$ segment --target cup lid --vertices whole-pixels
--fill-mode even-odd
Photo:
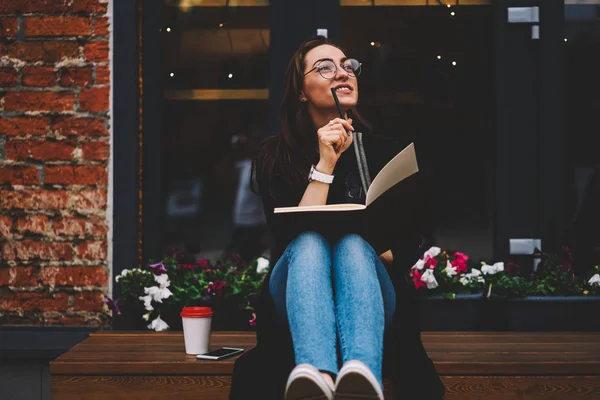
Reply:
[[[209,307],[205,307],[193,306],[191,307],[184,307],[179,315],[182,317],[189,318],[193,318],[212,317],[213,313],[212,309]]]

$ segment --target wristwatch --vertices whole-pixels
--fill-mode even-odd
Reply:
[[[334,176],[335,175],[330,175],[322,173],[316,170],[315,166],[313,165],[312,165],[309,173],[308,180],[309,183],[313,181],[317,181],[322,182],[327,184],[331,184],[333,182]]]

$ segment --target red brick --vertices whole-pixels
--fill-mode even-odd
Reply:
[[[0,13],[14,14],[18,12],[23,13],[54,13],[59,14],[68,12],[72,10],[71,0],[3,0],[0,3]]]
[[[17,221],[17,231],[22,234],[46,234],[48,230],[49,220],[47,216],[43,215],[26,215],[28,216],[20,217]]]
[[[108,282],[108,273],[105,267],[99,266],[66,266],[64,267],[46,267],[41,270],[40,277],[42,285],[51,287],[60,286],[69,286],[73,287],[84,286],[105,286]]]
[[[107,260],[107,241],[85,241],[77,246],[77,252],[80,259],[87,260]]]
[[[23,85],[27,86],[48,87],[55,86],[56,82],[56,75],[54,69],[49,67],[25,67],[23,70],[23,74],[22,81]]]
[[[104,297],[103,293],[99,292],[82,292],[76,294],[74,300],[74,311],[82,311],[101,312],[103,308],[104,302]]]
[[[0,166],[0,184],[23,185],[32,185],[40,183],[40,179],[38,170],[34,167],[14,166]]]
[[[54,63],[60,61],[65,58],[71,59],[79,57],[79,46],[77,42],[73,41],[41,41],[39,42],[27,42],[10,44],[8,48],[8,57],[18,59],[27,62],[37,62]]]
[[[91,216],[89,223],[90,227],[88,231],[93,237],[100,238],[106,238],[108,232],[108,228],[106,224],[106,220],[104,218],[96,216]]]
[[[71,243],[59,242],[47,242],[28,240],[22,241],[15,241],[5,242],[2,247],[2,259],[9,261],[22,260],[20,261],[35,260],[62,261],[72,261],[74,253]]]
[[[38,277],[37,268],[36,268],[30,266],[27,267],[0,268],[0,286],[29,287],[36,287],[38,284]]]
[[[15,37],[17,33],[18,29],[18,22],[16,18],[12,17],[0,17],[0,38]]]
[[[101,166],[56,166],[52,167],[46,167],[45,172],[45,184],[82,185],[106,185],[107,181],[107,176],[106,169]]]
[[[95,84],[99,85],[102,84],[109,84],[110,82],[110,70],[108,67],[104,66],[99,66],[97,67],[96,68],[96,73]]]
[[[68,208],[72,197],[71,191],[63,190],[50,191],[48,190],[0,190],[0,203],[3,209],[47,210],[63,210]]]
[[[86,225],[87,219],[80,217],[62,217],[58,219],[53,221],[52,227],[54,235],[73,236],[80,236],[86,234]]]
[[[109,36],[109,19],[106,17],[98,17],[100,18],[96,18],[95,22],[94,31],[94,35],[99,36],[105,36],[105,37]]]
[[[0,68],[0,87],[13,87],[17,85],[18,81],[18,73],[16,69],[9,67]]]
[[[46,134],[46,130],[48,123],[48,119],[43,117],[24,117],[8,118],[2,117],[0,120],[0,135],[13,136],[26,136],[30,135],[37,136]]]
[[[92,21],[90,17],[64,16],[53,17],[49,16],[42,17],[26,17],[24,20],[24,27],[25,35],[29,37],[40,36],[89,36],[92,32]]]
[[[83,213],[88,213],[91,211],[106,210],[107,204],[107,194],[106,190],[83,190],[75,195],[73,199],[73,209],[78,212]]]
[[[78,87],[91,86],[92,82],[92,68],[63,68],[61,72],[60,82],[61,86],[76,86]]]
[[[54,293],[20,292],[5,292],[0,294],[0,309],[7,311],[40,311],[44,312],[49,311],[66,311],[68,308],[69,295],[65,293]]]
[[[109,104],[110,88],[106,87],[107,88],[94,88],[86,90],[82,90],[80,94],[79,103],[79,107],[81,111],[102,112],[109,110]]]
[[[32,160],[55,161],[60,160],[65,161],[72,160],[75,149],[74,145],[65,141],[16,140],[9,140],[5,146],[7,160],[14,160],[25,161]]]
[[[103,118],[80,118],[63,116],[56,119],[50,128],[50,131],[57,135],[70,136],[68,135],[89,136],[104,136],[109,135]]]
[[[107,0],[73,0],[72,9],[73,12],[102,13],[106,13],[107,9]]]
[[[83,159],[88,160],[99,160],[101,161],[109,159],[109,154],[110,150],[109,145],[107,142],[94,141],[96,142],[85,142],[81,143],[81,147],[82,151]]]
[[[84,49],[84,54],[86,59],[90,61],[99,62],[109,62],[109,41],[94,41],[85,44]]]
[[[75,102],[75,94],[68,92],[8,92],[4,97],[4,109],[7,111],[52,111],[56,112],[65,111],[73,111]]]
[[[13,222],[13,217],[5,215],[0,215],[0,237],[4,237],[5,238],[10,236],[11,234]]]

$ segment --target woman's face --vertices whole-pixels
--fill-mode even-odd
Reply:
[[[305,55],[304,64],[304,86],[300,97],[301,101],[304,97],[308,102],[309,107],[313,107],[318,110],[337,109],[331,92],[331,88],[335,88],[338,99],[343,110],[346,111],[356,106],[358,99],[358,85],[356,77],[350,75],[341,66],[347,58],[343,52],[336,47],[329,45],[321,45],[311,50]],[[330,79],[323,78],[322,73],[326,75],[326,71],[315,67],[323,68],[323,62],[328,60],[332,61],[337,68],[334,76]],[[307,74],[313,67],[315,69]]]

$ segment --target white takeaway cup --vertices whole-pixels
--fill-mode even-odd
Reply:
[[[184,307],[180,314],[182,318],[186,353],[193,355],[202,354],[208,352],[211,328],[211,324],[213,313],[211,307]]]

